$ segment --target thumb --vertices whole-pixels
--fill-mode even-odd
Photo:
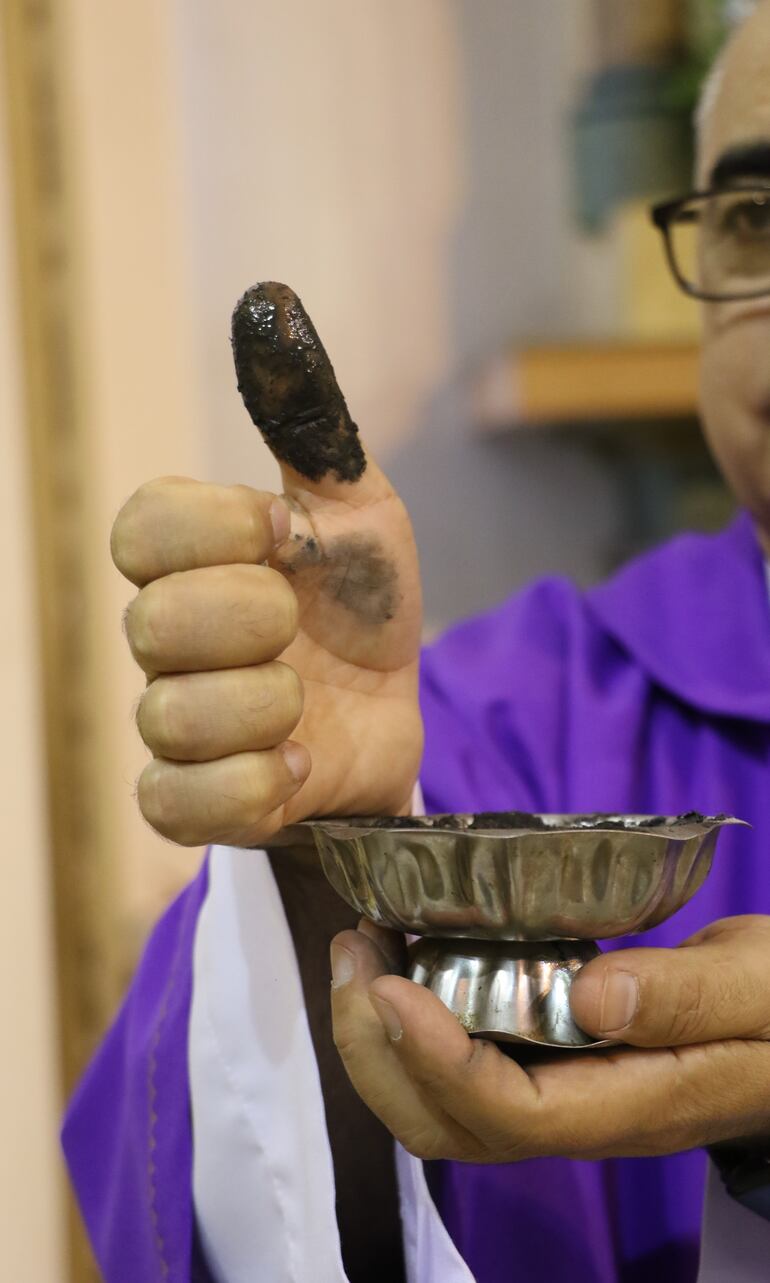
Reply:
[[[599,1037],[613,1037],[637,1047],[673,1046],[733,1038],[770,1039],[770,973],[766,964],[770,953],[770,916],[749,915],[717,922],[676,949],[640,948],[624,950],[594,959],[582,968],[571,986],[570,1003],[574,1019],[585,1031]]]
[[[330,499],[343,498],[356,505],[371,502],[390,492],[389,482],[364,452],[356,424],[352,420],[325,349],[298,296],[287,285],[265,281],[250,288],[237,303],[232,317],[232,343],[239,390],[249,413],[281,467],[286,494],[309,491]]]

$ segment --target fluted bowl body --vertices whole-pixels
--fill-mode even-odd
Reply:
[[[377,817],[309,822],[327,878],[343,899],[368,919],[410,933],[431,937],[521,941],[610,938],[646,930],[669,918],[693,896],[709,872],[719,831],[723,825],[742,822],[726,816],[553,815],[495,814],[479,816]]]

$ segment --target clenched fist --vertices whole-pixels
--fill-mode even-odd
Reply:
[[[282,468],[283,498],[238,486],[227,488],[171,477],[143,485],[123,507],[113,527],[112,550],[116,566],[140,590],[127,610],[126,627],[131,651],[149,680],[137,713],[138,728],[153,757],[139,779],[138,796],[143,815],[158,832],[181,844],[262,845],[282,827],[313,814],[401,813],[408,807],[423,745],[416,689],[421,607],[416,551],[406,511],[384,475],[365,454],[324,350],[299,300],[287,287],[268,283],[247,292],[234,313],[233,340],[239,384],[245,403]]]

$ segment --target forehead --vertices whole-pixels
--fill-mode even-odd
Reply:
[[[725,53],[714,103],[705,123],[701,145],[701,172],[707,177],[726,153],[764,143],[770,145],[770,0],[763,0],[754,14],[735,35]]]

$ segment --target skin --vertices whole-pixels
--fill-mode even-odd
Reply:
[[[751,512],[766,553],[770,556],[770,360],[770,297],[741,302],[713,303],[703,306],[703,350],[701,370],[701,412],[705,437],[722,473],[741,504]],[[764,0],[749,20],[737,31],[724,55],[724,71],[714,103],[703,125],[698,158],[698,186],[706,188],[715,163],[729,148],[770,140],[770,5]],[[758,176],[767,182],[767,173]]]
[[[139,780],[139,806],[155,829],[176,842],[270,846],[280,828],[312,814],[404,814],[409,808],[423,741],[416,693],[421,595],[410,523],[398,498],[371,458],[351,465],[343,398],[323,369],[329,398],[316,420],[338,438],[304,455],[289,455],[292,425],[304,430],[319,385],[304,399],[292,374],[286,403],[269,406],[269,423],[260,423],[260,387],[276,388],[259,368],[246,375],[248,406],[280,461],[285,498],[169,477],[142,487],[119,514],[112,537],[115,563],[139,590],[126,618],[128,641],[149,682],[137,715],[141,734],[154,756]],[[585,1158],[627,1154],[657,1154],[732,1138],[763,1142],[770,1133],[770,991],[766,978],[770,919],[756,916],[717,923],[676,950],[633,949],[590,962],[572,988],[573,1013],[591,1034],[615,1033],[629,1046],[603,1055],[576,1055],[523,1068],[486,1041],[472,1041],[436,998],[405,979],[402,938],[363,922],[353,931],[332,909],[313,856],[301,849],[270,850],[299,961],[326,1105],[338,1188],[338,1213],[350,1279],[376,1279],[365,1241],[344,1240],[366,1178],[368,1199],[393,1200],[392,1157],[379,1132],[349,1134],[344,1117],[355,1105],[343,1070],[375,1116],[415,1155],[496,1162],[554,1153]],[[741,304],[706,306],[702,392],[706,436],[728,482],[753,514],[765,548],[770,544],[770,298]],[[764,2],[728,52],[724,79],[702,141],[700,168],[706,174],[724,148],[770,136],[770,0]],[[334,1052],[327,986],[317,957],[341,925],[332,945]],[[294,307],[286,287],[272,287],[268,301]],[[270,344],[243,359],[271,362]],[[286,375],[285,351],[275,368]]]
[[[126,611],[128,645],[149,681],[136,716],[140,732],[153,756],[138,781],[138,802],[149,823],[168,839],[187,845],[220,842],[246,846],[266,844],[280,829],[312,814],[399,813],[408,809],[422,749],[422,731],[417,699],[417,668],[421,623],[421,599],[416,552],[408,516],[385,476],[371,459],[355,465],[353,480],[339,477],[340,447],[307,458],[311,480],[280,458],[284,494],[281,498],[242,486],[222,487],[166,477],[142,486],[120,511],[112,531],[112,553],[117,566],[140,590]],[[286,354],[280,349],[275,359],[284,384],[268,407],[277,419],[284,392],[287,410],[279,436],[291,438],[291,413],[304,414],[306,402],[291,379],[285,378]],[[318,418],[337,437],[342,398],[324,352],[325,374],[310,391],[328,396],[331,408],[318,407]],[[300,305],[288,287],[271,286],[272,298]],[[257,357],[268,367],[275,354],[257,351]]]
[[[285,284],[264,281],[246,292],[235,307],[232,323],[232,343],[239,389],[246,407],[275,457],[291,466],[312,482],[331,474],[339,481],[357,482],[366,468],[366,457],[324,347],[300,300]]]
[[[565,1057],[521,1067],[486,1040],[472,1040],[433,994],[398,975],[391,935],[374,926],[340,934],[332,945],[334,1026],[337,1045],[356,1089],[407,1149],[424,1158],[448,1157],[475,1162],[505,1162],[549,1154],[585,1159],[630,1155],[657,1155],[728,1140],[766,1146],[770,1137],[770,994],[766,966],[770,941],[770,918],[755,915],[717,922],[675,950],[636,948],[587,963],[572,987],[571,1004],[576,1022],[596,1037],[611,1035],[628,1044],[624,1049]],[[705,304],[701,407],[706,437],[721,470],[740,502],[752,512],[763,547],[770,552],[770,303],[770,297],[745,302]],[[765,0],[731,43],[724,57],[724,76],[701,137],[699,186],[706,187],[713,165],[727,149],[770,139],[770,1]]]

